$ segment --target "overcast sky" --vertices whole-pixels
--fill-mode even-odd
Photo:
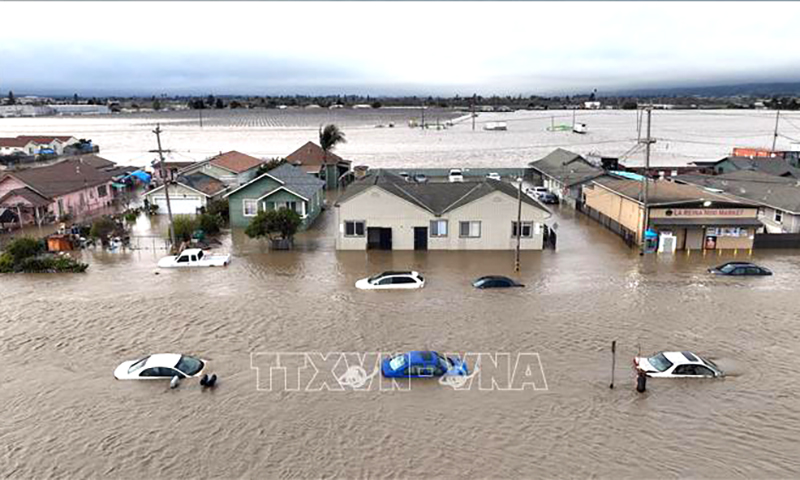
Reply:
[[[561,2],[539,3],[455,2],[386,3],[356,2],[238,3],[228,2],[16,3],[0,2],[3,20],[0,30],[0,92],[98,95],[121,94],[268,94],[285,93],[446,94],[546,94],[582,91],[686,85],[714,85],[758,81],[800,81],[800,54],[796,34],[800,10],[799,2],[706,2],[651,3]]]

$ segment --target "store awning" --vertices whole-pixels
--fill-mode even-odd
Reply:
[[[759,227],[763,225],[757,218],[690,218],[673,217],[669,218],[654,218],[650,220],[650,223],[655,226],[693,227]]]

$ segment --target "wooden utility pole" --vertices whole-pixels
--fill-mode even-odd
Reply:
[[[425,129],[425,104],[424,101],[422,105],[421,116],[421,128],[424,129]]]
[[[157,124],[156,129],[152,132],[156,135],[158,148],[156,152],[159,154],[160,164],[160,172],[164,182],[164,189],[168,214],[170,239],[172,243],[172,249],[177,247],[172,215],[170,199],[168,189],[170,181],[166,174],[163,152],[160,139],[160,135],[162,131],[159,124]]]
[[[612,343],[611,349],[612,357],[611,378],[610,389],[614,389],[615,377],[615,372],[616,350],[616,341],[615,339]]]
[[[473,94],[471,105],[471,111],[472,129],[474,132],[475,128],[475,118],[476,114],[475,113],[476,94]]]
[[[202,109],[198,109],[199,115],[199,125],[202,130],[203,127],[203,122],[202,113]]]
[[[517,218],[516,239],[515,264],[515,272],[520,272],[520,254],[521,232],[522,228],[521,221],[521,211],[522,203],[521,199],[522,191],[522,179],[520,176],[518,183],[518,214]]]
[[[645,162],[643,180],[644,185],[643,186],[643,229],[641,243],[641,254],[644,254],[645,250],[645,242],[649,221],[648,197],[649,189],[649,179],[650,163],[651,143],[654,143],[651,139],[651,119],[652,107],[649,105],[646,109],[647,115],[647,127],[645,155]]]
[[[780,110],[779,109],[776,113],[776,117],[774,133],[772,147],[772,153],[774,153],[776,148],[777,141],[778,135],[778,131],[780,114]]]

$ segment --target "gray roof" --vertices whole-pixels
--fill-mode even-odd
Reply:
[[[407,181],[398,175],[382,170],[371,171],[365,178],[352,183],[336,203],[340,204],[371,187],[376,186],[426,210],[438,216],[483,197],[492,192],[499,191],[516,198],[518,194],[517,188],[501,181],[486,179],[475,181],[438,183],[434,182],[422,183]],[[523,202],[550,214],[549,210],[540,203],[523,193],[522,198]]]
[[[284,163],[266,172],[271,176],[284,182],[286,188],[306,198],[310,198],[318,191],[324,187],[325,183],[324,181],[314,176],[307,173],[300,168],[288,163]]]
[[[794,167],[788,164],[787,161],[781,158],[753,158],[747,157],[729,156],[715,163],[714,166],[717,167],[722,163],[726,163],[737,170],[744,170],[757,171],[780,177],[790,177],[800,179],[800,169]]]
[[[180,175],[177,179],[177,181],[195,190],[202,192],[208,196],[212,197],[224,191],[227,187],[221,181],[202,172],[195,172],[193,173]]]
[[[781,210],[787,211],[796,214],[800,214],[800,182],[792,178],[779,177],[756,171],[741,170],[720,175],[681,175],[674,178],[679,181],[722,191],[729,195]]]
[[[558,148],[543,158],[537,161],[529,163],[529,166],[545,175],[555,179],[567,187],[583,183],[600,176],[604,174],[604,170],[594,166],[581,156],[573,152]]]

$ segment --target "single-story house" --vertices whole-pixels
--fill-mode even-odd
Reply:
[[[144,196],[150,204],[158,207],[156,213],[164,215],[168,214],[167,202],[166,197],[168,192],[170,200],[170,207],[173,215],[186,214],[196,214],[201,208],[205,208],[209,201],[221,198],[227,190],[227,186],[219,180],[202,172],[196,172],[180,175],[169,185],[169,189],[166,193],[164,184],[147,192]]]
[[[111,205],[114,195],[111,182],[116,174],[113,170],[95,168],[92,161],[76,157],[49,166],[6,172],[0,176],[0,207],[11,208],[20,215],[23,223],[42,222],[49,218],[61,218],[66,215],[77,216],[88,214]]]
[[[227,194],[229,205],[230,224],[234,227],[246,227],[259,211],[283,208],[288,208],[298,213],[303,221],[301,229],[305,229],[312,224],[322,210],[324,201],[324,182],[314,176],[307,174],[300,168],[287,163],[283,163]]]
[[[48,136],[39,135],[35,136],[18,136],[17,138],[27,142],[32,142],[35,146],[33,151],[27,153],[34,154],[43,149],[52,149],[56,154],[60,155],[64,154],[65,147],[75,144],[80,142],[77,138],[70,136]]]
[[[529,167],[536,173],[541,174],[543,184],[548,190],[558,196],[561,202],[566,203],[573,207],[582,202],[582,186],[593,179],[601,176],[605,173],[603,169],[593,165],[580,155],[563,149],[558,148],[540,160],[529,163]]]
[[[658,236],[658,249],[662,252],[672,252],[676,250],[701,250],[752,249],[755,232],[762,226],[758,218],[759,205],[750,201],[742,201],[722,194],[710,192],[700,187],[681,184],[666,180],[647,180],[647,225],[645,225],[644,181],[613,175],[607,175],[593,180],[582,190],[586,200],[582,211],[619,235],[630,245],[641,245],[644,241],[646,229],[652,231]]]
[[[336,249],[341,250],[364,250],[368,249],[405,250],[506,250],[516,249],[516,234],[519,203],[517,187],[503,182],[487,179],[473,182],[453,183],[424,183],[408,182],[400,176],[384,171],[379,170],[369,173],[366,177],[351,184],[336,203]],[[541,250],[544,246],[544,238],[548,230],[544,222],[552,216],[547,208],[523,193],[521,197],[521,231],[520,248],[527,250]]]
[[[35,143],[29,140],[26,140],[19,138],[4,137],[0,139],[0,156],[19,154],[30,155],[35,154],[37,147]]]
[[[332,152],[325,153],[321,147],[313,142],[309,141],[298,149],[290,154],[286,158],[287,162],[300,168],[307,173],[316,176],[325,181],[325,188],[329,190],[335,190],[340,178],[350,172],[352,162],[344,159]]]
[[[691,184],[746,201],[755,203],[761,206],[759,213],[759,219],[764,225],[765,233],[800,233],[800,181],[794,178],[780,177],[757,171],[740,170],[718,175],[687,175],[676,177],[675,182]]]
[[[264,160],[236,151],[231,151],[217,155],[207,160],[193,164],[178,173],[183,174],[197,172],[201,172],[217,179],[229,187],[236,188],[245,184],[255,178],[258,168],[264,164]]]
[[[164,161],[164,175],[171,180],[175,179],[181,171],[187,171],[191,169],[189,168],[193,166],[198,162],[191,161]],[[153,174],[153,178],[159,181],[162,184],[165,179],[161,172],[161,162],[157,160],[152,161]]]

